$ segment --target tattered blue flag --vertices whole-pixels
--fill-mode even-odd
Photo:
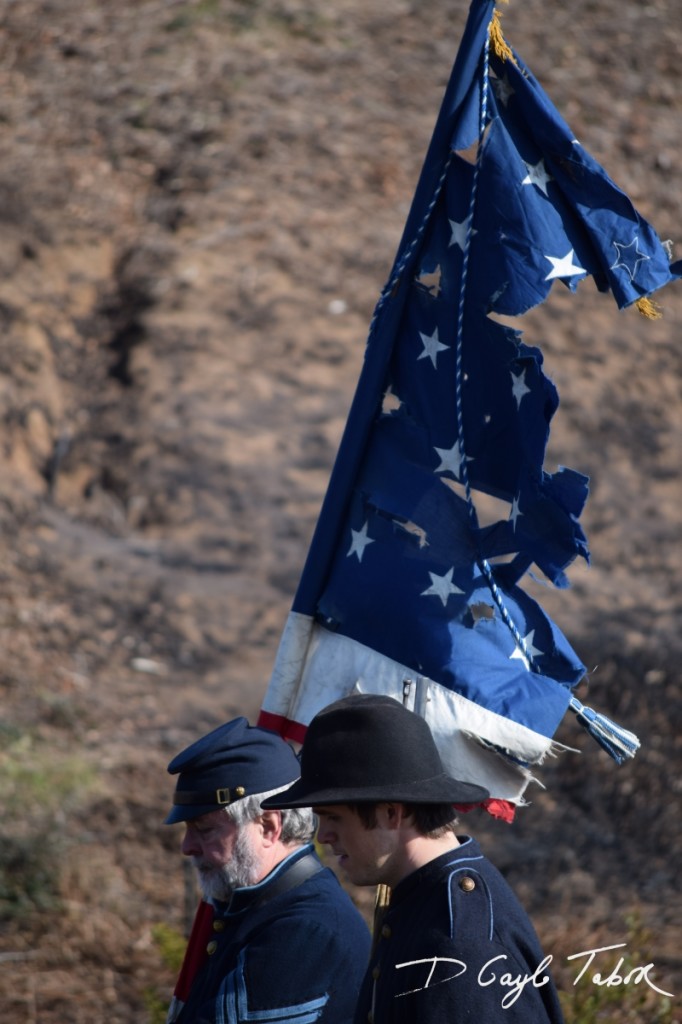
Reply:
[[[554,733],[569,706],[618,761],[635,753],[637,739],[578,703],[571,692],[586,671],[562,633],[518,583],[533,565],[558,587],[567,586],[565,570],[577,556],[589,557],[579,518],[588,494],[587,477],[566,468],[550,475],[542,469],[550,422],[558,405],[557,391],[542,371],[542,354],[490,315],[518,315],[544,300],[557,279],[573,290],[588,275],[601,291],[611,290],[619,306],[647,303],[649,294],[681,274],[652,229],[580,145],[526,67],[502,42],[492,0],[474,0],[391,276],[379,300],[370,329],[365,362],[329,486],[262,709],[260,723],[300,741],[311,718],[326,704],[353,691],[380,692],[404,701],[428,719],[448,770],[491,791],[490,811],[511,818],[528,782],[531,768],[551,750]],[[490,502],[499,513],[483,526],[479,510]]]

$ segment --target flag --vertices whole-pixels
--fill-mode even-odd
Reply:
[[[652,228],[579,143],[525,65],[503,42],[492,0],[474,0],[389,280],[380,296],[370,328],[362,372],[300,583],[283,633],[259,723],[301,742],[310,719],[325,705],[351,692],[378,692],[394,696],[427,718],[448,771],[489,789],[489,811],[510,819],[522,798],[533,768],[553,749],[555,731],[569,707],[618,761],[634,753],[638,739],[579,703],[572,692],[586,671],[564,635],[520,584],[531,569],[558,587],[567,587],[566,568],[578,557],[589,560],[588,545],[579,521],[588,493],[588,478],[567,467],[551,474],[542,468],[550,424],[559,403],[556,389],[543,372],[543,354],[498,318],[518,315],[544,301],[557,280],[573,291],[588,276],[622,308],[634,303],[651,312],[651,293],[681,274]]]

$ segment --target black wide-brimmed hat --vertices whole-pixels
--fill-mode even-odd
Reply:
[[[452,778],[445,771],[430,729],[426,721],[393,698],[371,694],[358,694],[339,700],[321,711],[313,718],[308,728],[301,753],[301,778],[287,790],[262,802],[264,808],[273,809],[347,803],[394,801],[408,803],[478,803],[489,797],[488,791],[478,785]]]
[[[292,748],[280,736],[259,727],[250,726],[246,718],[240,717],[219,727],[190,745],[175,757],[168,766],[169,773],[178,775],[172,808],[165,820],[165,824],[189,821],[249,796],[284,787],[299,777],[300,771],[298,760]]]

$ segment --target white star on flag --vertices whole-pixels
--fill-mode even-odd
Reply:
[[[468,232],[469,218],[459,222],[449,219],[449,223],[451,230],[451,236],[449,246],[456,244],[463,251],[465,250]],[[471,233],[472,236],[477,233],[475,228]]]
[[[435,369],[436,365],[437,356],[440,352],[450,347],[444,344],[439,341],[438,328],[436,327],[432,335],[429,336],[419,332],[421,340],[424,346],[423,352],[418,356],[418,360],[426,358],[430,358]]]
[[[517,404],[517,409],[518,409],[524,396],[529,393],[531,389],[525,384],[525,378],[526,370],[524,369],[519,375],[515,375],[512,371],[511,375],[513,382],[512,391]]]
[[[547,188],[547,184],[554,179],[548,173],[542,159],[535,165],[525,163],[528,172],[527,176],[522,180],[522,185],[536,185],[541,192],[548,197]]]
[[[566,278],[585,274],[586,270],[573,263],[574,251],[572,248],[567,255],[563,257],[557,257],[549,256],[545,254],[545,258],[549,260],[553,268],[546,276],[545,280],[560,278]]]
[[[515,530],[518,517],[524,515],[520,510],[520,495],[516,495],[513,500],[509,518],[513,525],[513,529],[515,533]]]
[[[651,258],[646,254],[641,252],[638,247],[638,239],[636,235],[630,244],[626,245],[614,241],[613,244],[618,253],[618,258],[610,269],[625,268],[629,275],[631,282],[635,277],[640,263]]]
[[[460,452],[459,440],[450,449],[443,449],[435,447],[441,461],[435,472],[448,471],[452,473],[455,477],[459,479],[461,472],[462,463],[467,457]]]
[[[368,537],[368,522],[365,523],[360,531],[351,529],[352,539],[351,546],[347,554],[347,558],[354,554],[357,555],[358,561],[362,562],[365,549],[369,544],[374,543],[373,539]]]
[[[545,652],[534,647],[533,642],[535,630],[532,630],[523,638],[528,657],[524,651],[520,646],[516,646],[515,650],[510,656],[510,660],[515,659],[521,660],[526,669],[530,670],[528,656],[532,660],[541,655]]]
[[[453,594],[463,594],[462,590],[452,583],[452,579],[454,572],[454,567],[449,570],[441,577],[434,573],[429,571],[429,575],[431,579],[431,586],[426,590],[422,592],[421,596],[427,596],[432,595],[440,598],[445,608],[449,596]]]

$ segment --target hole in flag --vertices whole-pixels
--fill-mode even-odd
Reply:
[[[500,521],[506,521],[509,517],[511,507],[511,503],[481,491],[472,491],[472,498],[476,508],[480,526],[484,527]]]
[[[390,415],[398,411],[402,404],[400,399],[394,393],[390,384],[383,397],[381,413],[384,415]]]
[[[515,551],[504,554],[494,555],[487,559],[491,565],[501,565],[508,564],[514,561],[518,554],[519,553]]]
[[[505,521],[509,519],[512,503],[479,490],[471,489],[471,499],[476,510],[479,527],[485,527],[501,521]],[[458,481],[441,475],[440,480],[445,484],[459,497],[466,501],[466,488]]]
[[[456,155],[466,162],[475,165],[477,161],[479,149],[480,145],[485,143],[491,127],[491,121],[485,127],[482,137],[473,141],[469,146],[463,149],[459,149],[455,150]]]
[[[443,476],[442,475],[439,479],[453,491],[455,495],[466,502],[466,490],[463,484],[459,483],[459,481]]]
[[[484,602],[477,602],[471,604],[469,608],[475,625],[475,623],[483,619],[493,619],[495,616],[495,607]]]
[[[468,163],[475,165],[476,163],[478,151],[478,140],[475,140],[470,146],[463,150],[457,150],[456,155]]]
[[[420,285],[434,297],[438,297],[441,289],[441,269],[439,264],[432,272],[422,271],[417,275],[416,281]]]
[[[396,526],[397,526],[416,538],[420,549],[428,546],[428,539],[426,531],[421,527],[411,521],[407,521],[394,517],[393,520]]]
[[[515,316],[511,314],[502,314],[495,311],[494,304],[497,298],[504,293],[505,289],[501,289],[489,299],[490,307],[486,315],[491,320],[503,326],[511,329],[518,340],[521,338],[523,332],[518,328],[518,321],[524,314],[521,312]]]

